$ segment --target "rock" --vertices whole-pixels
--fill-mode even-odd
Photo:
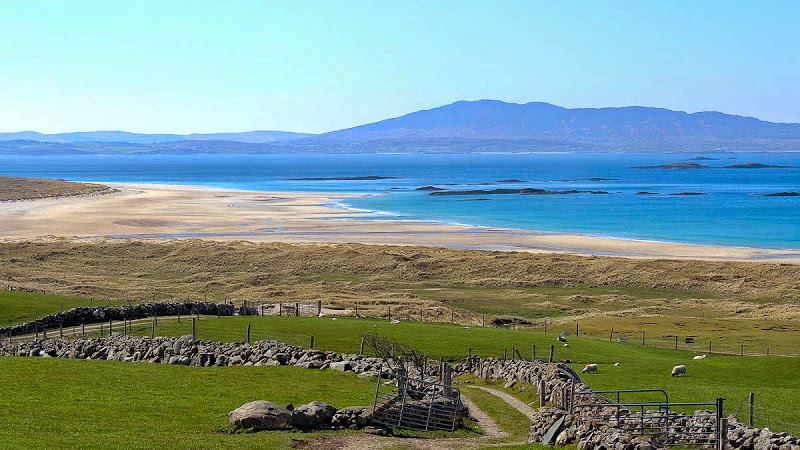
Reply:
[[[386,436],[389,434],[387,429],[382,427],[372,426],[368,426],[363,429],[365,433],[382,436]]]
[[[228,414],[230,423],[235,429],[246,429],[255,431],[281,429],[286,427],[292,415],[288,410],[272,402],[261,400],[251,402],[247,403],[232,411]]]
[[[339,361],[341,362],[336,362],[329,364],[329,368],[332,370],[341,371],[343,372],[350,371],[352,368],[349,361]]]
[[[513,387],[515,386],[517,382],[515,382],[517,381],[512,379],[505,383],[504,388],[508,389]]]
[[[338,410],[331,405],[321,401],[315,401],[301,406],[293,410],[291,414],[291,418],[289,422],[291,426],[299,429],[308,430],[331,424],[331,420]]]

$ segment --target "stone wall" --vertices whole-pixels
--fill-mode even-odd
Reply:
[[[113,321],[142,319],[154,316],[174,316],[180,314],[188,316],[192,314],[230,316],[234,314],[234,306],[230,304],[218,304],[210,302],[167,303],[163,302],[122,306],[104,306],[75,308],[62,312],[45,316],[35,321],[28,322],[0,328],[0,337],[7,336],[10,330],[11,336],[35,333],[38,325],[38,330],[57,330],[61,326],[66,328],[76,326]]]
[[[355,373],[362,377],[377,377],[385,366],[381,358],[308,349],[275,341],[259,341],[252,344],[200,341],[188,336],[176,338],[150,338],[114,335],[105,338],[76,340],[64,339],[34,340],[0,344],[0,356],[29,356],[92,359],[186,365],[198,367],[243,365],[248,366],[267,366],[288,365],[313,369],[328,369]],[[546,401],[554,406],[539,408],[531,424],[528,442],[541,442],[550,426],[561,417],[565,417],[564,424],[555,436],[555,444],[576,444],[580,449],[644,450],[663,446],[656,441],[610,422],[596,419],[598,410],[594,408],[577,408],[570,414],[567,408],[573,382],[581,404],[607,404],[606,398],[592,392],[567,365],[493,358],[483,359],[474,357],[454,366],[454,373],[470,373],[487,379],[523,382],[544,387]],[[750,428],[730,417],[726,448],[737,450],[759,450],[763,449],[800,450],[800,442],[797,437],[784,433],[774,433],[767,429]],[[698,426],[710,431],[714,426],[714,415],[710,412],[692,415],[672,414],[673,432],[684,432],[689,427]],[[349,426],[357,420],[358,413],[337,418],[338,426]],[[636,420],[638,412],[623,410],[623,415]],[[604,407],[599,413],[611,414],[616,412],[616,408]],[[438,365],[432,365],[429,374],[435,377],[438,373]],[[652,421],[653,412],[646,412],[643,421]],[[692,444],[699,445],[705,442],[698,441]]]

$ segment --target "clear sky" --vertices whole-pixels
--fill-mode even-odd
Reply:
[[[410,1],[169,1],[0,1],[0,131],[32,130],[46,132],[109,130],[185,133],[266,129],[319,132],[362,124],[461,100],[489,98],[515,102],[544,101],[568,107],[644,105],[691,111],[716,110],[774,121],[800,122],[800,1],[654,1]]]

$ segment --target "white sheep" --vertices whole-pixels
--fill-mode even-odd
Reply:
[[[598,367],[598,366],[599,365],[591,363],[593,364],[586,364],[582,371],[582,373],[597,373]]]
[[[561,342],[567,342],[566,338],[562,335],[559,335],[557,338],[558,341]]]
[[[564,343],[564,347],[569,347],[569,344],[568,343]]]
[[[391,324],[400,324],[400,321],[396,319],[392,319],[391,322]]]
[[[621,365],[618,361],[617,363],[614,363],[614,365],[615,367],[619,367]]]
[[[693,357],[693,360],[699,360],[706,359],[707,357],[707,355],[705,354],[701,355],[698,355]]]
[[[685,365],[677,365],[673,367],[671,374],[674,377],[683,374],[685,377],[686,373],[686,369],[687,370]]]

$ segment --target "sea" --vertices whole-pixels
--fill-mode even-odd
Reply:
[[[367,194],[361,197],[333,201],[329,206],[369,213],[349,220],[418,220],[486,227],[681,243],[800,250],[800,197],[763,195],[781,192],[800,192],[800,153],[710,153],[701,155],[680,153],[495,153],[491,154],[302,154],[224,155],[29,156],[0,156],[0,175],[53,178],[82,181],[175,184],[272,191],[304,191]],[[493,194],[479,192],[471,195],[436,195],[415,189],[426,186],[452,191],[532,188],[553,191],[603,191],[607,194],[578,193],[545,195]],[[750,163],[799,167],[750,169],[632,169],[636,166],[651,166],[688,161],[699,156],[707,159],[692,162],[713,167]],[[367,180],[340,180],[345,177],[387,177]],[[326,178],[302,181],[297,178]]]

